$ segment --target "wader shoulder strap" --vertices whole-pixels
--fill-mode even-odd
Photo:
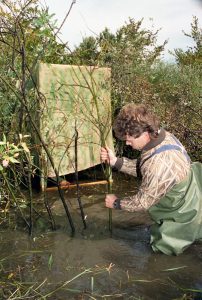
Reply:
[[[139,163],[137,160],[137,175],[138,177],[142,177],[141,172],[141,168],[146,161],[155,155],[165,151],[172,150],[176,150],[182,152],[186,158],[189,163],[190,161],[190,159],[186,151],[178,140],[174,137],[175,140],[178,145],[169,144],[161,146],[161,147],[155,150],[152,154],[147,157],[142,161],[139,160]]]

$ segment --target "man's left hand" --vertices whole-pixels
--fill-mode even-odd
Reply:
[[[117,196],[113,194],[107,194],[105,199],[105,203],[106,207],[110,208],[114,208],[113,204],[114,202],[117,198]]]

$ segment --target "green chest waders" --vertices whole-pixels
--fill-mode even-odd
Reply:
[[[155,252],[159,251],[169,255],[177,255],[181,253],[196,240],[202,239],[202,163],[196,162],[191,165],[191,169],[187,178],[180,183],[175,185],[157,204],[149,208],[149,213],[151,217],[155,222],[155,224],[151,226],[151,244],[152,248]],[[176,150],[182,151],[182,148],[177,149],[178,145],[166,145],[159,148],[152,156],[157,154],[163,151],[175,149]],[[185,156],[189,159],[184,149],[183,150]]]

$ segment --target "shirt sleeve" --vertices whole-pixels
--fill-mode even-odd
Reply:
[[[114,167],[118,170],[126,174],[131,175],[136,177],[137,175],[137,170],[136,172],[137,164],[137,159],[130,159],[123,157],[122,158],[118,158],[116,163]]]

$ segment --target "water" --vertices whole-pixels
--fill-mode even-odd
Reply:
[[[113,210],[113,232],[111,237],[108,228],[108,209],[104,207],[104,196],[107,191],[107,187],[102,185],[81,189],[81,196],[88,229],[84,230],[76,198],[76,190],[65,191],[65,198],[70,208],[76,230],[75,236],[71,237],[71,231],[61,203],[56,192],[48,192],[48,198],[52,204],[52,209],[57,225],[57,230],[53,232],[45,225],[49,224],[39,219],[35,226],[32,238],[22,230],[1,230],[0,235],[0,250],[1,276],[0,280],[1,290],[1,299],[52,299],[56,300],[77,299],[142,299],[146,300],[153,299],[167,300],[176,299],[202,299],[201,294],[191,290],[202,290],[202,244],[194,244],[179,257],[153,253],[149,244],[149,226],[152,222],[146,213],[132,213]],[[137,188],[137,183],[127,177],[123,177],[114,183],[113,190],[119,195],[132,194]],[[9,296],[8,287],[15,293]],[[37,198],[40,202],[42,195],[37,194]]]

